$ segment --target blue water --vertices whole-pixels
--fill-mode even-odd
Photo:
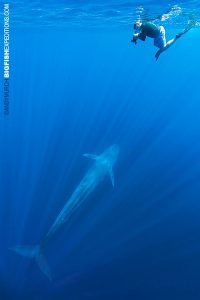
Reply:
[[[10,115],[0,115],[1,162],[0,199],[0,300],[32,300],[53,299],[138,300],[197,300],[200,296],[200,217],[200,127],[199,56],[200,34],[198,25],[184,36],[155,62],[154,56],[156,51],[150,39],[144,43],[140,42],[136,46],[130,42],[132,35],[132,18],[138,14],[138,5],[143,5],[151,16],[169,6],[167,1],[163,1],[163,7],[154,1],[128,3],[121,1],[97,2],[96,6],[102,9],[102,16],[98,19],[91,13],[85,16],[69,14],[67,20],[56,22],[57,12],[61,7],[91,11],[92,1],[68,1],[67,5],[61,1],[56,5],[51,0],[47,4],[36,2],[29,3],[13,1],[13,12],[10,33],[11,60],[10,83]],[[45,252],[54,280],[50,283],[33,261],[9,251],[9,247],[16,245],[35,245],[44,237],[60,211],[92,164],[90,160],[81,155],[85,153],[99,154],[112,144],[120,145],[120,153],[114,169],[115,183],[114,189],[108,176],[82,204],[58,234],[50,242]],[[185,12],[172,22],[166,21],[167,38],[171,38],[187,24],[188,11],[195,11],[198,17],[198,4],[194,1],[182,3]],[[34,5],[43,9],[45,20],[33,22],[34,15],[28,8]],[[120,19],[111,13],[111,6],[115,12],[116,7],[121,13]],[[53,18],[47,16],[51,5]],[[20,4],[25,9],[20,11]]]

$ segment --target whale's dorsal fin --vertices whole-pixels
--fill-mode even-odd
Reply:
[[[89,158],[93,160],[96,160],[96,162],[99,158],[99,156],[92,154],[85,153],[87,154],[83,154],[83,156]]]
[[[112,184],[113,188],[114,186],[114,175],[112,167],[109,168],[109,173]]]

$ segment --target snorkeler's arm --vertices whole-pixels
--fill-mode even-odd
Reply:
[[[137,34],[133,34],[133,38],[132,38],[131,42],[135,43],[135,46],[137,44],[137,40],[138,40],[139,33]]]
[[[140,40],[145,41],[146,37],[146,34],[144,32],[140,32],[142,33],[139,33],[138,37]]]
[[[132,38],[131,42],[134,42],[136,44],[138,39],[143,40],[141,41],[145,41],[146,37],[146,34],[145,34],[141,32],[142,33],[139,33],[133,34],[133,38]]]

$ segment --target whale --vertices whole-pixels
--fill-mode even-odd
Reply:
[[[52,276],[50,268],[45,258],[44,251],[47,246],[49,240],[53,239],[56,233],[68,222],[70,218],[74,213],[95,189],[105,178],[108,174],[114,188],[114,176],[113,167],[117,160],[119,152],[119,146],[115,144],[106,149],[103,153],[99,155],[89,154],[83,154],[83,156],[92,160],[93,160],[93,164],[86,173],[60,212],[53,223],[41,242],[37,245],[13,246],[8,249],[18,254],[25,257],[29,258],[34,259],[42,272],[47,276],[50,281],[52,280]]]

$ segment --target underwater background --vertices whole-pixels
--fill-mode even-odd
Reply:
[[[199,17],[199,5],[197,1],[103,1],[29,1],[10,1],[10,112],[8,116],[3,115],[3,104],[0,119],[0,300],[25,299],[116,300],[149,299],[158,300],[197,300],[200,296],[200,113],[199,48],[200,44]],[[117,144],[121,150],[114,168],[115,185],[113,189],[109,175],[82,204],[62,229],[50,242],[45,252],[53,277],[51,283],[41,272],[34,261],[17,255],[7,249],[15,245],[34,245],[41,241],[65,204],[93,162],[83,156],[84,153],[100,154],[112,144]],[[154,57],[156,50],[151,39],[135,44],[131,43],[134,20],[143,15],[153,17],[170,9],[174,11],[172,17],[164,22],[157,22],[166,27],[167,39],[172,38],[185,27],[190,16],[194,14],[198,25],[186,34],[156,61]],[[3,70],[3,42],[1,46],[1,74]],[[1,90],[4,81],[1,75]],[[4,37],[1,29],[1,42]]]

